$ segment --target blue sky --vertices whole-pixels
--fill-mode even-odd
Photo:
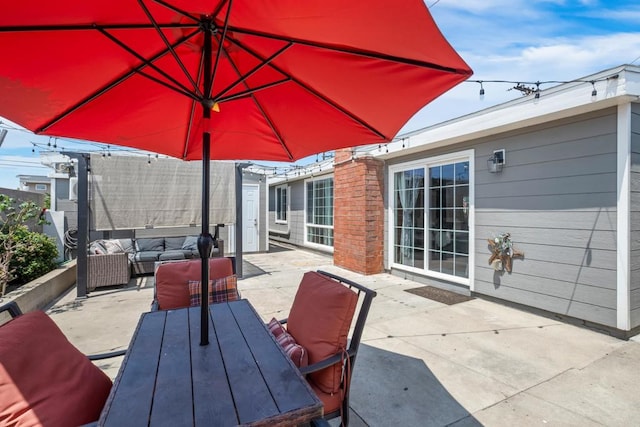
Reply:
[[[475,72],[472,80],[503,80],[529,82],[550,80],[563,81],[576,79],[622,64],[640,65],[640,3],[636,0],[605,1],[587,0],[427,0],[426,3],[444,35]],[[402,132],[415,130],[492,106],[522,96],[518,91],[508,89],[514,85],[484,82],[485,96],[481,102],[478,95],[480,87],[478,83],[464,82],[424,108],[407,122]],[[38,137],[25,131],[11,130],[0,148],[0,187],[14,188],[18,186],[17,174],[46,174],[48,170],[38,167],[40,146],[32,154],[33,142],[43,146],[47,145],[49,138]],[[78,146],[67,140],[50,141],[71,151],[99,150],[101,146],[83,144]],[[12,123],[2,119],[2,127],[15,127]]]

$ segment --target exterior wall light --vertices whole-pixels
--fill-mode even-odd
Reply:
[[[487,160],[487,168],[490,173],[500,173],[502,170],[505,163],[505,152],[504,148],[499,150],[495,150],[491,156]]]

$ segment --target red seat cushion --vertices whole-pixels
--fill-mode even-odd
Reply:
[[[331,413],[335,411],[340,410],[342,403],[343,397],[342,392],[334,393],[326,393],[321,390],[318,386],[313,383],[310,383],[311,388],[322,402],[324,407],[324,415]]]
[[[112,384],[110,379],[69,342],[54,322],[44,312],[36,311],[19,316],[0,327],[0,426],[57,426],[64,427],[81,425],[97,420],[109,394]]]
[[[164,310],[187,307],[190,307],[190,298],[188,284],[191,280],[196,281],[201,279],[201,259],[190,260],[164,263],[159,265],[155,273],[156,298],[160,309]],[[219,258],[210,258],[209,263],[210,269],[209,273],[212,280],[234,275],[232,262],[230,258],[221,257]]]
[[[357,302],[357,294],[348,288],[332,279],[315,272],[307,272],[303,277],[295,297],[287,322],[287,330],[295,338],[296,342],[304,347],[308,353],[308,364],[312,364],[318,362],[342,351],[346,348],[347,337]],[[335,393],[339,392],[342,367],[340,363],[317,372],[310,373],[308,377],[311,383],[315,383],[324,393]]]

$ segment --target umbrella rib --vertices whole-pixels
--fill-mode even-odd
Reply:
[[[219,93],[212,97],[214,99],[221,100],[223,96],[239,84],[244,83],[249,78],[265,66],[267,65],[277,57],[283,53],[294,44],[290,43],[289,44],[280,49],[272,55],[263,61],[258,65],[243,75],[237,80],[219,92]]]
[[[191,136],[191,131],[192,133],[195,117],[195,112],[198,105],[201,105],[201,101],[195,99],[192,101],[191,112],[189,117],[189,121],[187,129],[182,159],[186,159],[187,155],[189,143]],[[200,85],[203,76],[204,60],[204,54],[200,57],[200,62],[198,67],[197,80],[198,85]]]
[[[221,103],[247,97],[257,92],[277,86],[281,84],[286,83],[291,81],[290,77],[283,78],[284,79],[270,83],[248,89],[244,91],[225,97],[214,98],[215,101]]]
[[[342,47],[301,39],[283,36],[242,28],[235,27],[231,26],[229,30],[236,34],[243,34],[261,37],[281,41],[291,42],[295,44],[323,49],[342,53],[353,54],[366,57],[422,67],[446,72],[456,74],[467,75],[471,75],[471,72],[452,67],[448,67],[430,62],[401,57],[365,50],[353,48]]]
[[[102,88],[94,92],[70,107],[40,127],[35,130],[35,133],[39,133],[43,132],[70,114],[84,106],[110,90],[137,73],[139,73],[147,77],[151,77],[139,71],[147,64],[142,64],[128,72]],[[177,41],[173,46],[176,47],[188,41],[196,32],[183,37]],[[165,49],[148,60],[152,62],[167,54]],[[178,89],[168,86],[172,89],[193,99],[199,99],[193,94],[188,92],[184,93]],[[158,82],[162,84],[163,82]]]
[[[250,95],[249,95],[260,111],[260,112],[265,119],[268,125],[278,140],[282,148],[286,153],[290,160],[293,161],[294,158],[289,148],[285,142],[284,139],[275,126],[273,122],[268,115],[260,103],[256,98],[252,92]],[[225,54],[228,58],[230,64],[234,69],[237,75],[241,75],[234,62],[228,57],[228,53],[225,50]],[[244,84],[247,89],[250,89],[245,82]]]
[[[194,88],[194,92],[200,96],[202,95],[200,92],[199,88],[186,68],[184,64],[179,57],[164,34],[153,16],[142,0],[138,0],[139,5],[143,10],[150,22],[156,30],[159,36],[162,40],[178,65],[181,69]]]
[[[288,77],[295,83],[334,108],[361,125],[384,140],[388,139],[385,135],[369,124],[365,121],[350,112],[327,97],[315,90],[305,83],[288,74],[272,62],[268,65],[272,67],[277,71],[283,75]],[[234,39],[229,39],[231,40],[247,52],[262,61],[265,60],[261,56],[250,48],[239,41]]]
[[[190,93],[189,88],[185,86],[172,77],[167,73],[158,67],[154,64],[150,62],[141,55],[111,34],[101,28],[96,26],[96,29],[108,38],[149,67],[153,69],[159,73],[174,84],[182,89],[186,93]],[[190,35],[190,37],[197,33],[196,31]]]
[[[190,19],[199,24],[199,19],[190,14],[190,13],[179,8],[162,0],[153,0],[154,2],[163,6],[185,17]]]
[[[62,31],[79,31],[94,30],[96,24],[92,23],[88,24],[49,25],[8,26],[4,26],[0,27],[0,33],[13,32],[34,32],[41,31],[45,32]],[[101,24],[100,27],[109,30],[132,29],[153,29],[154,27],[150,24]],[[158,24],[158,27],[162,29],[199,28],[199,23],[198,25],[182,23],[167,23],[163,24]]]
[[[232,0],[229,0],[229,5],[228,5],[224,23],[224,27],[217,51],[212,74],[210,81],[209,79],[210,87],[204,88],[206,97],[211,97],[213,86],[218,68],[219,64],[219,60],[227,33],[229,17],[231,12],[232,4]],[[211,34],[205,34],[205,36],[211,36]]]

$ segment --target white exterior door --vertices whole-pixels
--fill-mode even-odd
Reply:
[[[255,185],[243,185],[242,194],[242,208],[243,216],[242,220],[243,228],[243,252],[257,252],[259,249],[258,241],[259,237],[259,208],[259,186]]]

